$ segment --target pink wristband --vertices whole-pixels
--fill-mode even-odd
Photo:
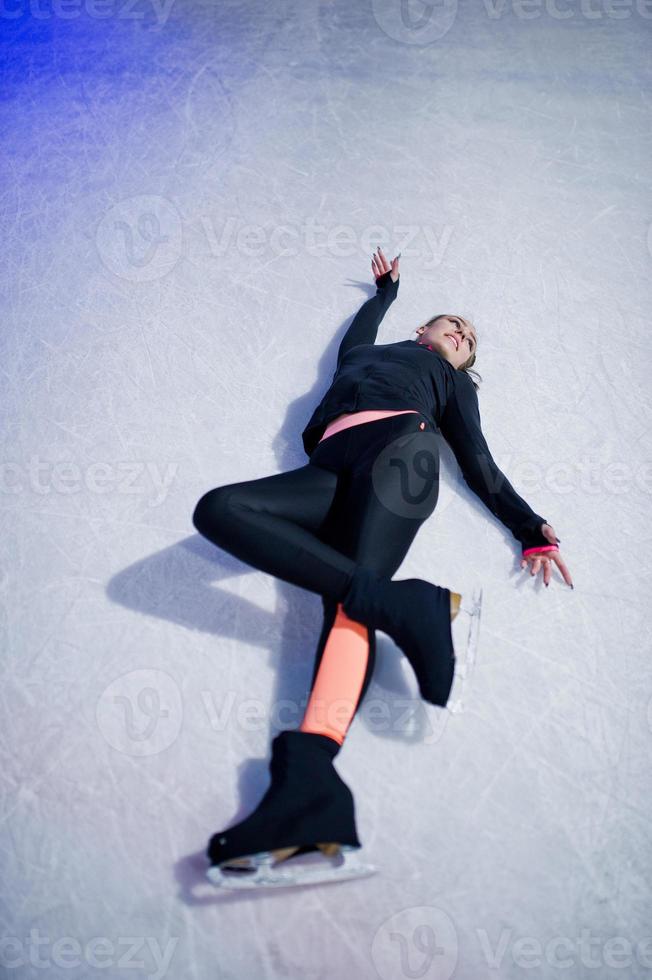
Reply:
[[[557,545],[548,545],[546,546],[535,547],[527,549],[522,552],[523,556],[527,555],[534,552],[541,552],[558,551],[559,549]]]

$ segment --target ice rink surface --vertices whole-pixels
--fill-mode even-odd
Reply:
[[[538,978],[638,980],[652,976],[650,773],[652,706],[649,618],[651,446],[651,5],[640,0],[514,0],[433,4],[379,0],[257,2],[16,0],[2,9],[2,552],[1,567],[2,975],[11,978],[301,980],[516,980]],[[482,426],[495,459],[528,503],[554,526],[576,589],[519,571],[519,545],[466,486],[444,441],[438,509],[421,529],[397,577],[420,576],[464,592],[479,581],[485,598],[477,659],[455,690],[458,713],[419,703],[415,678],[389,638],[380,635],[375,677],[336,763],[355,796],[363,854],[380,868],[374,879],[251,895],[217,892],[204,877],[207,837],[251,812],[265,791],[271,737],[301,722],[321,620],[320,597],[246,566],[196,534],[190,515],[209,488],[304,466],[300,433],[330,382],[341,333],[373,289],[370,258],[377,243],[391,256],[401,249],[401,291],[378,332],[382,344],[408,339],[427,317],[450,310],[471,317],[477,328]]]

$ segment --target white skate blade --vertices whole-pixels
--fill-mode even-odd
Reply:
[[[460,696],[454,698],[450,697],[445,709],[455,714],[465,711],[464,698],[461,693],[467,685],[476,660],[479,634],[482,604],[482,587],[476,584],[470,593],[463,594],[459,611],[451,625],[451,629],[456,658],[455,676],[453,691]]]
[[[286,887],[326,883],[366,877],[377,872],[377,867],[361,862],[357,853],[359,849],[343,845],[334,860],[340,863],[332,863],[332,859],[319,852],[311,852],[276,863],[273,854],[269,852],[262,852],[250,857],[251,866],[253,870],[229,871],[217,865],[211,866],[206,873],[207,878],[215,885],[222,888],[238,890],[262,887]],[[309,864],[288,864],[296,860],[315,859],[313,866]]]

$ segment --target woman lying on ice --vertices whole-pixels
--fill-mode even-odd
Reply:
[[[469,372],[476,359],[477,336],[472,324],[456,314],[436,315],[416,329],[417,339],[376,345],[378,327],[399,289],[399,256],[389,263],[379,247],[371,262],[377,292],[361,306],[341,341],[333,381],[301,435],[309,463],[291,471],[211,489],[198,501],[193,516],[194,527],[208,540],[255,568],[322,596],[323,618],[308,704],[299,729],[280,732],[272,741],[271,784],[258,807],[248,818],[210,838],[208,878],[220,885],[293,884],[355,876],[374,870],[358,864],[354,853],[359,847],[352,794],[332,765],[371,680],[375,657],[375,628],[387,634],[403,652],[415,673],[422,698],[435,705],[446,707],[455,671],[452,621],[460,609],[461,595],[422,579],[392,580],[421,525],[436,507],[439,481],[438,430],[452,448],[466,483],[520,543],[522,566],[549,584],[554,562],[570,588],[571,576],[560,555],[555,529],[521,498],[493,460],[481,429],[476,383]],[[292,869],[292,856],[317,851],[322,865],[303,875]],[[333,868],[329,859],[342,853],[344,864]],[[466,611],[477,617],[480,601]]]

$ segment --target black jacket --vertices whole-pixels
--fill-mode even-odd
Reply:
[[[400,280],[393,282],[388,272],[378,278],[376,294],[362,305],[345,334],[338,350],[337,365],[331,385],[312,415],[302,434],[304,448],[309,458],[329,421],[343,413],[374,409],[416,409],[426,415],[441,432],[454,453],[466,483],[521,544],[523,549],[549,544],[539,528],[547,520],[534,512],[518,494],[494,461],[482,432],[477,393],[469,375],[455,368],[438,352],[411,340],[382,345],[375,345],[378,328],[388,308],[396,297]]]

